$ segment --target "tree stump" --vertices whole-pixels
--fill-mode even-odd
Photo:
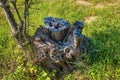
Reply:
[[[46,70],[50,72],[54,70],[56,70],[56,74],[57,76],[61,76],[62,74],[67,73],[73,70],[74,68],[73,64],[70,63],[73,62],[77,60],[80,60],[81,55],[87,48],[86,49],[86,45],[88,42],[90,40],[83,35],[82,34],[82,30],[84,26],[83,22],[77,21],[72,25],[67,21],[59,18],[48,17],[44,18],[44,19],[45,27],[41,26],[37,29],[35,34],[34,37],[33,42],[34,46],[37,50],[38,51],[37,56],[37,60],[40,65],[42,65],[45,69]]]

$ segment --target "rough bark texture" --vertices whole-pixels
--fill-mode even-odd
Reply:
[[[18,28],[16,27],[18,26],[12,13],[9,5],[4,6],[2,7],[4,11],[6,18],[9,24],[13,34],[14,33],[16,32]]]
[[[86,46],[89,40],[90,39],[86,38],[83,34],[82,36],[82,32],[83,24],[82,26],[75,23],[74,26],[65,27],[64,29],[60,29],[63,27],[61,26],[57,28],[55,27],[59,25],[57,24],[52,26],[52,29],[51,26],[52,25],[50,25],[46,23],[46,26],[43,27],[41,26],[37,29],[35,34],[34,36],[33,43],[38,52],[37,55],[37,60],[39,64],[43,66],[46,70],[52,72],[50,71],[56,70],[56,76],[60,76],[73,70],[74,69],[74,65],[71,63],[77,60],[80,60],[81,58],[81,54],[86,50]]]
[[[23,23],[20,17],[19,13],[15,4],[14,7],[15,5],[15,10],[16,10],[18,11],[16,11],[20,20],[20,24],[17,24],[17,23],[13,14],[11,10],[11,8],[9,4],[9,1],[6,0],[2,1],[4,0],[0,0],[0,5],[4,12],[7,20],[10,26],[12,33],[13,37],[15,38],[17,42],[21,47],[22,49],[24,45],[28,44],[29,40],[28,36],[25,32],[24,27],[25,29],[24,22]]]

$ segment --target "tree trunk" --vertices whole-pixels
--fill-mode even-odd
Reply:
[[[12,33],[15,34],[18,29],[18,26],[12,13],[11,12],[10,6],[8,5],[3,7],[2,7],[4,11],[6,18],[10,26]]]
[[[10,26],[13,36],[16,40],[17,42],[21,47],[26,45],[27,43],[28,45],[29,39],[27,34],[25,34],[24,28],[23,30],[24,24],[23,22],[18,25],[16,21],[12,12],[11,13],[11,8],[9,4],[5,3],[7,4],[3,4],[0,2],[2,5],[1,6],[5,14],[7,20]]]
[[[43,27],[41,26],[39,27],[36,32],[33,39],[33,43],[35,47],[38,52],[36,57],[37,57],[38,64],[43,65],[43,66],[46,70],[52,72],[50,71],[56,70],[56,76],[59,77],[66,73],[67,73],[73,70],[74,69],[73,62],[77,60],[79,60],[81,59],[81,55],[86,49],[86,44],[87,44],[89,39],[82,35],[82,29],[77,27],[77,29],[74,25],[73,27],[71,26],[64,28],[63,27],[63,26],[56,28],[56,25],[53,25],[51,28],[51,25],[47,25]]]

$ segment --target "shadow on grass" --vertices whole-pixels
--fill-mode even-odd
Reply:
[[[90,39],[90,42],[87,46],[87,50],[84,54],[83,52],[83,57],[81,61],[75,62],[75,66],[76,66],[75,70],[71,73],[69,73],[73,75],[73,76],[78,78],[79,79],[76,80],[79,80],[80,79],[79,76],[83,76],[84,78],[80,80],[89,79],[87,80],[91,79],[90,80],[102,79],[101,80],[107,79],[111,79],[115,80],[119,79],[120,59],[120,54],[119,56],[120,50],[120,36],[119,38],[120,32],[118,28],[120,27],[117,26],[105,25],[110,28],[108,28],[104,30],[98,31],[93,31],[92,36]],[[75,80],[77,79],[75,77],[74,79],[73,80]]]

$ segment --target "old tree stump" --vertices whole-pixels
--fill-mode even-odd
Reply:
[[[44,18],[45,27],[41,26],[37,29],[35,34],[34,37],[33,41],[34,45],[38,52],[37,55],[37,59],[38,63],[44,67],[46,69],[44,70],[51,71],[56,70],[56,75],[58,76],[63,74],[66,73],[71,72],[69,71],[73,70],[74,66],[72,63],[73,62],[81,59],[81,55],[87,48],[86,49],[86,45],[88,42],[90,40],[83,35],[82,34],[82,30],[84,26],[83,22],[77,21],[72,25],[67,21],[60,18],[46,17],[47,18]]]

